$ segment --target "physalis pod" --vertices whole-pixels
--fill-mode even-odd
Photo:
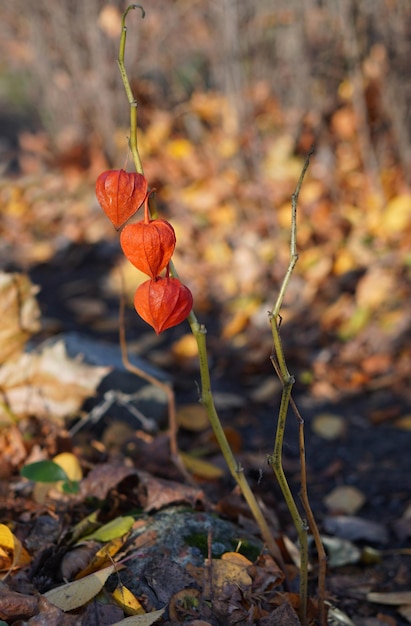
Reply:
[[[130,262],[141,271],[149,276],[154,280],[158,275],[168,264],[173,254],[176,243],[176,239],[174,230],[170,223],[162,219],[155,219],[127,225],[123,229],[120,236],[120,241],[123,252]]]
[[[121,169],[119,170],[109,170],[100,174],[96,182],[96,193],[97,199],[106,214],[117,230],[129,219],[134,215],[141,206],[146,198],[148,187],[148,183],[145,177],[138,173],[129,173]]]
[[[176,278],[167,276],[165,277],[158,277],[154,280],[150,280],[143,283],[137,288],[134,299],[134,305],[138,314],[142,317],[142,319],[152,326],[157,334],[169,328],[177,325],[186,319],[192,309],[193,303],[193,298],[189,289]]]

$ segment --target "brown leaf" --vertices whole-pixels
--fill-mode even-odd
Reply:
[[[37,613],[38,605],[38,597],[30,596],[7,590],[3,585],[0,589],[0,618],[6,621],[10,619],[14,621],[18,619],[27,619]]]
[[[261,626],[269,626],[270,624],[274,624],[277,626],[301,626],[301,623],[296,612],[292,606],[286,602],[284,602],[267,617],[260,620]]]
[[[204,494],[201,490],[172,481],[156,478],[144,472],[139,472],[140,484],[144,491],[141,496],[142,503],[146,512],[151,512],[175,504],[188,504],[193,507],[197,504],[205,499]]]
[[[138,475],[135,469],[124,465],[109,463],[98,465],[90,471],[86,478],[82,481],[80,489],[83,497],[89,496],[100,500],[104,500],[110,491],[126,478],[132,476],[136,476],[136,483],[138,480]]]

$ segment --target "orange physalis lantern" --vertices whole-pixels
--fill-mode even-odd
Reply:
[[[120,235],[120,242],[124,254],[133,265],[153,279],[167,266],[173,254],[176,242],[175,232],[170,223],[162,219],[155,219],[147,222],[145,221],[125,226]]]
[[[148,186],[146,178],[142,175],[138,173],[129,173],[121,169],[119,170],[108,170],[99,175],[96,182],[96,193],[97,199],[106,214],[116,228],[120,228],[142,205],[147,194]]]
[[[143,283],[137,288],[134,299],[134,305],[138,314],[142,317],[142,319],[152,326],[157,334],[184,321],[191,311],[193,303],[193,298],[189,289],[181,283],[179,279],[172,277],[158,277],[154,280],[150,280]]]

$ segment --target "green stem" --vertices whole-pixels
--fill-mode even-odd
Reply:
[[[259,527],[262,536],[268,548],[274,557],[281,561],[281,555],[259,505],[248,483],[243,470],[236,461],[232,452],[215,408],[211,387],[206,344],[206,330],[204,325],[200,325],[192,310],[187,318],[197,343],[198,349],[202,392],[201,401],[206,409],[210,422],[227,465],[234,479],[238,485]],[[143,174],[143,169],[137,143],[137,102],[133,95],[124,63],[127,28],[125,24],[126,16],[131,9],[140,8],[144,17],[144,11],[140,5],[130,5],[124,13],[122,19],[122,31],[119,50],[118,63],[123,83],[130,106],[130,147],[137,172]],[[157,217],[157,210],[154,198],[151,194],[148,200],[150,214],[153,218]],[[179,277],[174,265],[170,260],[169,270],[172,276]]]
[[[284,278],[274,307],[269,315],[273,340],[273,352],[271,356],[271,360],[283,386],[275,439],[273,453],[269,459],[296,529],[300,546],[300,599],[299,614],[303,626],[307,623],[308,577],[308,546],[307,523],[302,519],[287,481],[282,464],[282,454],[286,422],[289,405],[292,400],[291,394],[294,381],[288,370],[279,332],[279,324],[281,320],[280,312],[286,291],[292,274],[298,259],[296,242],[297,214],[297,206],[300,190],[310,161],[311,151],[306,160],[299,178],[296,189],[292,197],[292,212],[290,250],[290,262]],[[305,465],[301,468],[301,472],[305,472]],[[302,482],[306,484],[305,475]]]
[[[307,617],[308,583],[308,547],[307,526],[299,512],[286,478],[282,464],[282,454],[286,422],[294,379],[289,373],[286,366],[277,324],[273,323],[273,318],[271,318],[271,324],[274,342],[275,357],[272,355],[273,364],[283,384],[283,389],[279,412],[273,453],[269,460],[274,472],[286,503],[298,535],[300,551],[300,583],[299,590],[300,596],[299,615],[303,626],[305,626]],[[280,364],[283,364],[285,369],[283,371]]]
[[[188,318],[191,330],[197,342],[199,359],[201,382],[201,402],[206,409],[209,419],[220,448],[230,472],[240,489],[258,525],[263,538],[266,543],[269,550],[274,556],[278,556],[278,548],[259,505],[246,479],[243,468],[236,461],[229,444],[222,426],[214,404],[213,396],[211,386],[206,343],[206,330],[205,326],[199,323],[194,313],[191,312]]]
[[[125,57],[125,49],[127,32],[127,28],[125,24],[126,17],[129,11],[132,9],[140,8],[142,12],[142,17],[145,17],[144,9],[139,5],[134,4],[129,6],[122,16],[122,29],[120,41],[118,60],[117,60],[122,80],[130,107],[130,148],[135,166],[137,172],[143,175],[143,170],[141,158],[138,150],[137,135],[137,102],[133,94],[127,74],[124,61]]]

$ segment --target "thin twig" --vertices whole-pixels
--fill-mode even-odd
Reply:
[[[299,614],[303,626],[307,624],[308,581],[308,547],[307,524],[300,514],[285,475],[282,463],[282,454],[286,422],[289,405],[296,406],[291,395],[294,379],[288,370],[279,331],[281,318],[280,312],[292,273],[298,260],[297,245],[297,207],[300,190],[313,152],[313,147],[306,159],[295,190],[292,196],[292,205],[290,251],[290,261],[274,307],[269,315],[273,339],[273,350],[270,358],[283,387],[278,417],[273,453],[269,459],[296,529],[300,545],[300,599]],[[303,422],[301,416],[297,413],[300,423],[300,450],[302,494],[303,506],[312,523],[314,519],[308,501],[306,482],[305,449],[304,445]]]
[[[312,534],[317,552],[318,562],[318,592],[319,614],[319,622],[321,626],[327,626],[327,615],[325,599],[326,593],[326,573],[327,557],[316,521],[309,502],[306,471],[305,443],[304,432],[304,421],[298,409],[294,400],[291,395],[290,403],[298,422],[299,430],[299,442],[300,456],[301,478],[300,497],[307,519],[309,528]]]
[[[134,4],[129,6],[122,16],[122,31],[121,35],[118,59],[117,61],[125,90],[130,107],[130,139],[129,137],[130,147],[137,173],[143,174],[143,169],[140,155],[138,150],[137,137],[137,101],[134,97],[128,78],[125,66],[125,49],[127,32],[127,28],[125,22],[128,12],[132,9],[140,8],[142,12],[142,17],[145,17],[144,9],[139,5]]]
[[[280,559],[280,552],[260,507],[248,483],[243,470],[236,461],[225,434],[215,407],[211,387],[206,342],[206,330],[204,325],[201,326],[192,310],[187,318],[198,347],[201,382],[201,401],[206,409],[213,430],[230,472],[238,485],[258,525],[263,538],[274,558]],[[122,19],[122,31],[118,62],[124,86],[130,106],[130,146],[136,169],[140,173],[144,173],[137,145],[137,104],[131,89],[124,63],[126,36],[127,29],[125,25],[126,16],[130,10],[140,6],[131,4],[125,12]],[[132,365],[128,359],[124,331],[124,324],[120,324],[120,340],[125,367],[141,376],[141,370]],[[176,432],[174,407],[170,420],[170,431]],[[156,216],[157,212],[153,196],[150,196],[150,212]],[[177,276],[177,272],[170,261],[170,271],[173,276]],[[152,380],[153,384],[164,385],[159,381]],[[169,394],[173,392],[167,386],[165,392]],[[124,315],[124,302],[122,302],[122,315]],[[178,452],[176,441],[174,451]],[[148,380],[146,372],[143,376]]]

